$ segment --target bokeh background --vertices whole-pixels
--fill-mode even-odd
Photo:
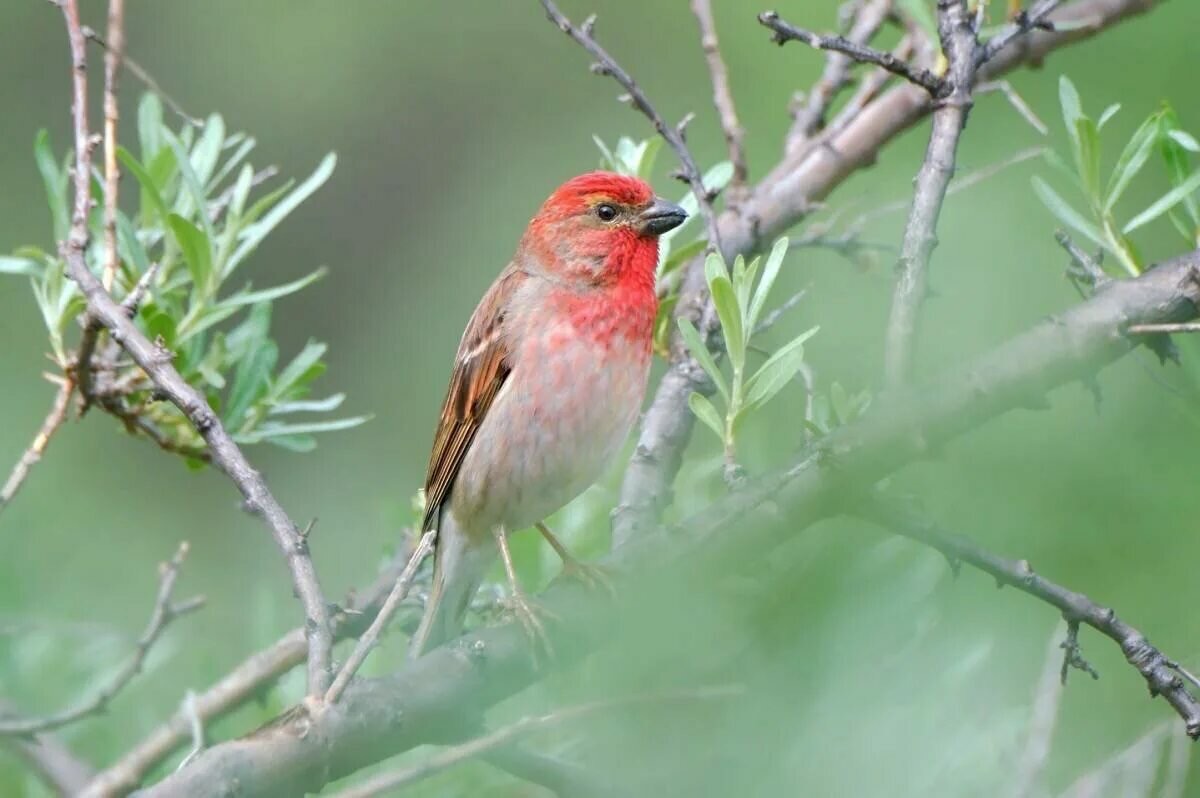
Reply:
[[[599,162],[591,137],[648,136],[646,121],[615,101],[616,85],[588,74],[586,56],[548,24],[536,2],[151,2],[128,3],[128,50],[194,116],[216,111],[260,140],[255,160],[301,177],[330,149],[340,155],[334,178],[275,233],[244,268],[257,286],[286,281],[327,263],[331,276],[275,308],[274,327],[286,357],[311,336],[331,343],[323,392],[348,391],[348,410],[376,415],[365,427],[325,436],[311,455],[258,446],[249,451],[295,519],[317,518],[313,556],[332,596],[370,580],[408,522],[457,338],[477,299],[506,260],[533,209],[558,182]],[[955,580],[940,556],[861,524],[838,520],[806,531],[732,589],[695,595],[694,612],[672,615],[678,651],[655,667],[613,653],[499,708],[498,717],[549,707],[555,697],[617,694],[652,671],[658,683],[698,681],[697,661],[717,661],[704,678],[746,683],[748,696],[718,709],[628,712],[544,739],[542,747],[620,770],[649,795],[1006,795],[1013,787],[1035,708],[1061,699],[1042,794],[1059,794],[1089,773],[1108,786],[1094,794],[1168,795],[1193,754],[1178,742],[1180,725],[1107,640],[1085,630],[1081,641],[1101,680],[1076,673],[1065,690],[1038,686],[1062,628],[1052,610],[970,571]],[[143,677],[107,713],[61,733],[89,759],[103,765],[226,669],[298,622],[284,567],[257,521],[240,512],[233,487],[212,470],[194,473],[95,412],[63,429],[17,501],[0,517],[0,694],[28,711],[47,711],[81,695],[128,652],[152,603],[156,566],[185,538],[193,545],[179,590],[207,594],[208,608],[174,626]],[[1013,411],[893,478],[945,524],[1115,607],[1171,655],[1200,668],[1196,453],[1200,430],[1155,376],[1183,385],[1182,373],[1131,356],[1101,375],[1102,402],[1078,384],[1054,392],[1049,412]],[[1030,190],[1030,176],[1050,171],[1034,159],[951,198],[942,217],[920,352],[922,373],[949,367],[1075,301],[1049,217]],[[1041,143],[1066,151],[1057,102],[1057,76],[1070,74],[1092,114],[1113,102],[1124,108],[1104,131],[1108,165],[1139,121],[1169,99],[1190,131],[1200,133],[1195,83],[1200,4],[1178,0],[1013,77],[1013,83],[1053,132],[1044,139],[995,94],[980,99],[961,147],[961,169],[974,170]],[[37,129],[48,128],[60,152],[68,140],[68,60],[61,15],[44,1],[5,0],[0,43],[0,250],[53,242],[30,147]],[[820,323],[807,351],[821,383],[877,389],[891,274],[888,257],[865,271],[826,251],[791,255],[775,299],[808,284],[810,293],[773,341]],[[724,158],[694,21],[683,2],[594,0],[563,3],[568,14],[600,13],[598,35],[671,119],[696,110],[689,137],[702,164]],[[756,178],[779,158],[790,96],[816,79],[824,59],[800,46],[775,49],[743,0],[716,0],[718,23]],[[51,401],[43,326],[24,278],[0,278],[0,465],[7,469],[28,443]],[[928,131],[920,125],[829,198],[829,208],[851,216],[907,195]],[[785,391],[746,431],[753,470],[784,461],[800,441],[800,392]],[[485,766],[468,766],[429,783],[414,795],[540,795]],[[558,521],[567,534],[598,548],[616,475]],[[690,450],[679,500],[696,504],[712,491],[716,443],[701,429]],[[240,734],[295,698],[300,684],[295,678],[209,732],[214,739]],[[831,28],[835,2],[779,0],[777,10],[800,25]],[[0,748],[0,796],[42,795],[41,788]],[[1150,259],[1180,252],[1180,239],[1162,221],[1143,230],[1137,242]],[[1156,164],[1122,200],[1127,215],[1143,208],[1167,187]],[[874,219],[864,237],[898,244],[903,211]],[[126,73],[122,133],[131,137],[139,85]],[[666,195],[682,195],[664,150],[655,182]],[[527,540],[523,557],[533,580],[547,562]],[[395,643],[367,665],[375,673],[399,661]],[[102,30],[104,3],[87,2],[85,20]],[[1097,768],[1127,762],[1112,780]]]

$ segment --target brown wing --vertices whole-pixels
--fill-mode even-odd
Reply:
[[[427,530],[448,494],[479,426],[511,370],[509,354],[502,336],[503,315],[509,299],[522,276],[511,264],[493,284],[480,302],[470,320],[459,346],[433,445],[425,486],[426,512],[421,529]]]

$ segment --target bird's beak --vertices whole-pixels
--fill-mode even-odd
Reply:
[[[678,204],[656,197],[652,204],[638,215],[637,220],[638,231],[643,235],[652,236],[659,236],[677,227],[685,221],[688,215]]]

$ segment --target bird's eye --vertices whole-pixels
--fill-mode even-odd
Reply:
[[[613,205],[607,204],[601,204],[596,207],[596,213],[599,219],[605,222],[612,221],[618,215],[618,211]]]

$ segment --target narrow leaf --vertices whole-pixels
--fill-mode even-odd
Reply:
[[[770,292],[778,275],[789,246],[789,238],[782,237],[776,241],[767,257],[763,270],[762,276],[754,296],[746,322],[748,328],[753,329],[757,323]]]
[[[20,257],[0,256],[0,273],[4,274],[19,275],[24,275],[32,277],[37,277],[41,275],[43,271],[42,265],[36,260]]]
[[[1125,235],[1157,218],[1182,201],[1200,188],[1200,170],[1197,170],[1184,181],[1167,193],[1141,213],[1136,216],[1126,224],[1122,231]]]
[[[728,278],[722,275],[710,282],[710,288],[725,339],[726,348],[733,366],[739,370],[744,366],[745,356],[745,343],[742,320],[732,286]]]
[[[54,155],[48,132],[44,128],[36,134],[34,146],[35,161],[42,178],[53,225],[55,241],[65,240],[69,223],[66,192],[68,179],[66,170],[61,168],[57,159]]]
[[[297,435],[342,430],[352,428],[371,420],[372,416],[365,415],[353,417],[308,423],[290,424],[271,422],[265,422],[253,431],[233,435],[235,441],[242,443],[253,443],[283,436]]]
[[[276,379],[271,394],[276,397],[282,396],[291,388],[299,383],[312,366],[316,364],[328,349],[326,344],[310,340],[305,346],[281,372]]]
[[[168,219],[171,230],[184,256],[197,296],[207,298],[212,287],[213,279],[211,243],[205,233],[184,218],[176,214],[171,214]]]
[[[701,394],[694,392],[689,395],[688,403],[693,414],[714,432],[719,439],[724,440],[724,435],[722,421],[718,412],[708,399]]]
[[[247,411],[266,391],[270,375],[277,361],[278,349],[274,342],[268,340],[263,342],[244,357],[238,364],[224,417],[229,427],[238,428],[244,423]]]
[[[1159,127],[1159,118],[1156,113],[1144,121],[1130,139],[1119,157],[1111,175],[1104,204],[1105,212],[1111,211],[1132,180],[1141,170],[1152,153]]]
[[[337,393],[326,398],[317,400],[297,400],[277,403],[270,408],[269,415],[273,416],[301,412],[328,412],[338,408],[344,401],[347,396],[343,393]]]
[[[141,97],[138,109],[138,131],[142,157],[145,162],[149,163],[163,146],[161,132],[163,125],[162,103],[156,94],[148,92]]]
[[[243,291],[235,294],[221,301],[220,306],[230,308],[270,301],[295,293],[322,278],[328,273],[328,268],[320,267],[309,274],[290,283],[256,291]]]
[[[248,255],[253,251],[268,233],[272,230],[301,203],[325,183],[331,174],[336,164],[336,155],[330,152],[321,162],[313,173],[291,193],[280,201],[260,220],[250,225],[242,232],[239,246],[230,258],[226,268],[227,273],[231,271]]]
[[[681,335],[689,350],[710,377],[726,402],[730,402],[729,391],[724,379],[711,353],[705,345],[699,333],[690,320],[680,317],[677,322]]]
[[[747,396],[745,408],[747,412],[758,408],[770,401],[786,384],[792,380],[803,363],[803,344],[818,331],[819,327],[813,327],[795,338],[771,355],[746,384]]]
[[[1097,227],[1072,208],[1068,203],[1040,178],[1036,176],[1032,178],[1033,187],[1040,200],[1061,222],[1077,231],[1099,246],[1106,246],[1101,233]]]
[[[118,147],[117,157],[121,162],[136,178],[142,190],[143,204],[143,218],[145,214],[145,207],[147,203],[156,211],[160,218],[165,224],[170,214],[161,194],[159,187],[146,169],[124,148]],[[149,218],[143,221],[150,222]]]

